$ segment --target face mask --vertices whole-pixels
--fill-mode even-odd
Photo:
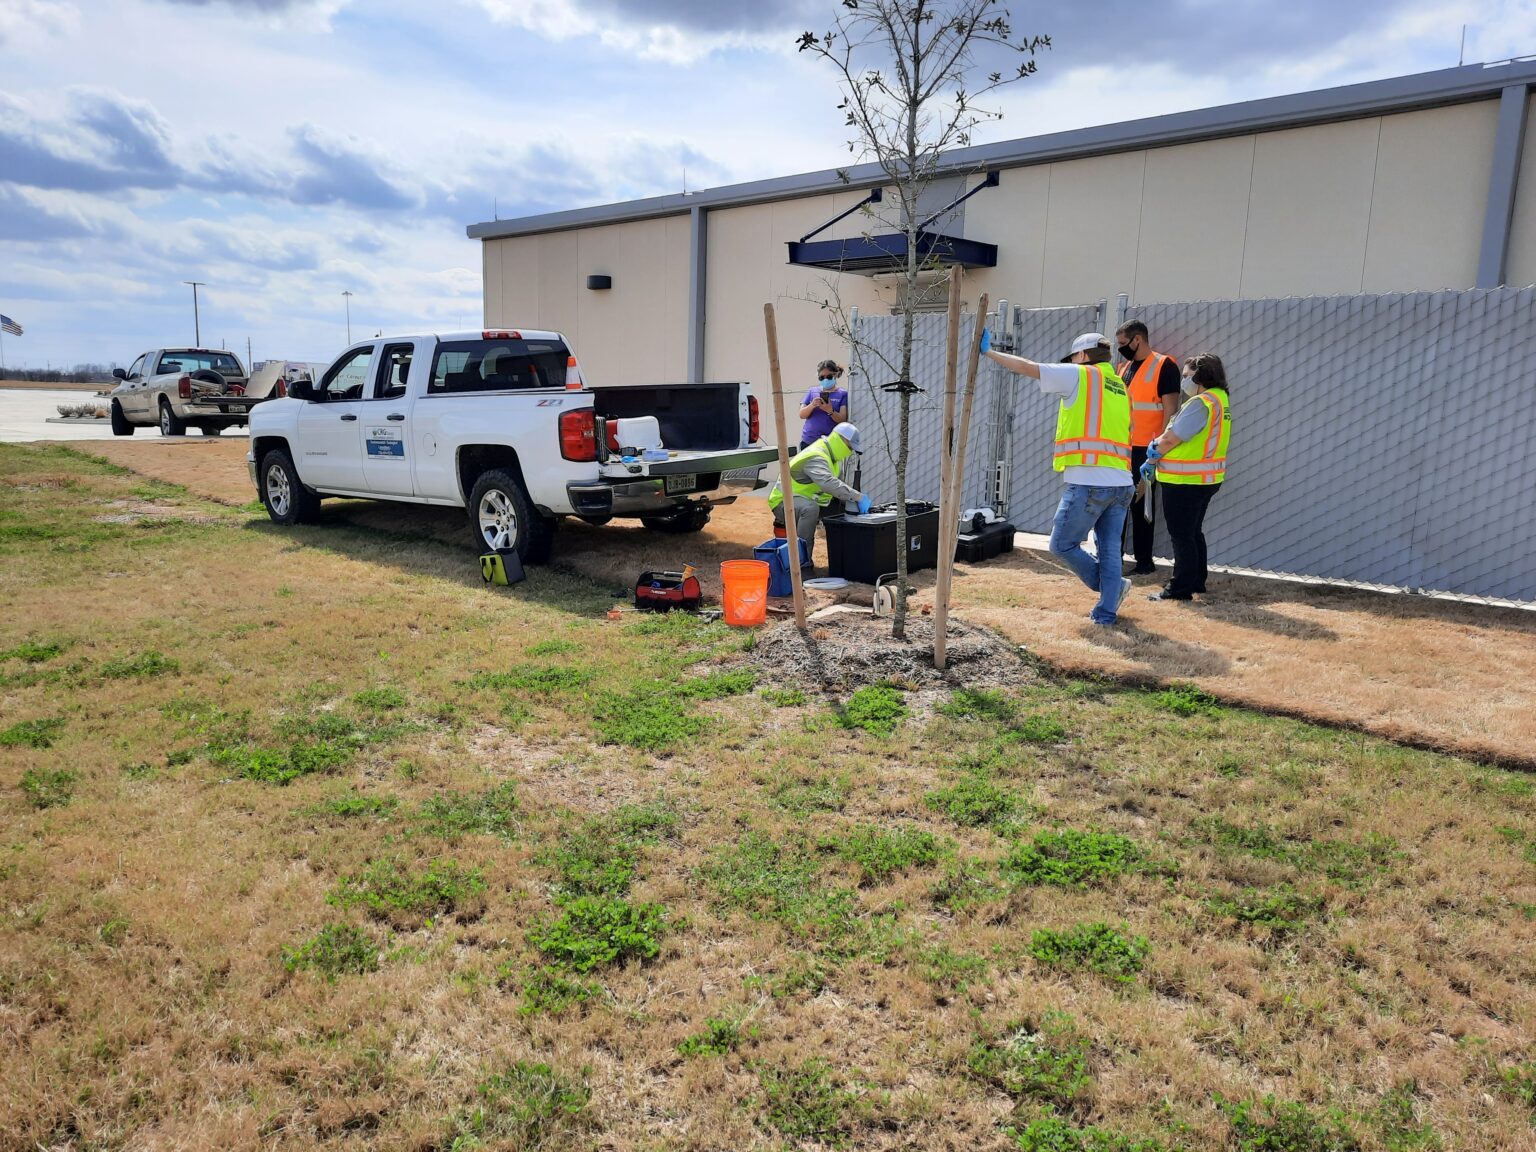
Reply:
[[[1192,376],[1183,376],[1181,379],[1181,388],[1184,393],[1188,395],[1193,395],[1197,390],[1197,386]]]
[[[1122,344],[1117,347],[1117,351],[1121,358],[1128,361],[1132,360],[1134,355],[1134,350],[1130,345]]]

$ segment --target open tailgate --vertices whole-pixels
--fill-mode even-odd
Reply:
[[[667,492],[685,493],[699,488],[698,476],[715,476],[739,470],[759,468],[777,459],[778,449],[771,447],[756,447],[705,451],[676,450],[668,452],[668,460],[638,460],[627,464],[614,455],[599,465],[600,474],[605,481],[622,482],[664,477]]]

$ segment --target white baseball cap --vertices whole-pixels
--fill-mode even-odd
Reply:
[[[1069,361],[1071,355],[1101,347],[1108,349],[1110,340],[1101,332],[1088,332],[1078,336],[1073,340],[1069,355],[1063,358],[1063,362]]]
[[[837,425],[832,432],[842,437],[856,454],[862,454],[861,439],[859,430],[851,424],[846,422]]]

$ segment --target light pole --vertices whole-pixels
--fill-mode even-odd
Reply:
[[[354,294],[349,290],[345,290],[341,293],[345,299],[347,331],[347,343],[350,347],[351,340],[350,329],[350,299]]]
[[[197,290],[199,286],[206,286],[206,282],[188,281],[182,283],[192,286],[194,299],[195,345],[201,347],[200,332],[200,319],[198,305],[198,294]]]

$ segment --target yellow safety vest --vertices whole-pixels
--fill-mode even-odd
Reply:
[[[832,501],[832,494],[824,491],[812,481],[801,480],[797,472],[801,464],[814,455],[826,460],[834,473],[839,469],[840,459],[846,459],[851,452],[851,447],[839,456],[836,448],[831,442],[835,436],[830,434],[820,438],[798,452],[790,462],[789,468],[793,494],[797,497],[814,500],[818,505],[825,507]],[[776,509],[784,502],[780,484],[777,480],[769,494],[768,502],[770,509]],[[836,440],[846,445],[847,441],[836,435]]]
[[[1118,468],[1129,472],[1131,467],[1130,432],[1130,405],[1125,385],[1108,365],[1078,365],[1079,383],[1077,395],[1069,408],[1064,401],[1058,412],[1053,465],[1057,472],[1069,466],[1082,465]]]
[[[1213,485],[1222,483],[1225,476],[1225,464],[1230,434],[1231,420],[1228,396],[1224,389],[1211,389],[1193,396],[1191,402],[1202,402],[1208,407],[1207,426],[1200,435],[1173,448],[1157,462],[1156,473],[1158,482],[1166,484]]]

